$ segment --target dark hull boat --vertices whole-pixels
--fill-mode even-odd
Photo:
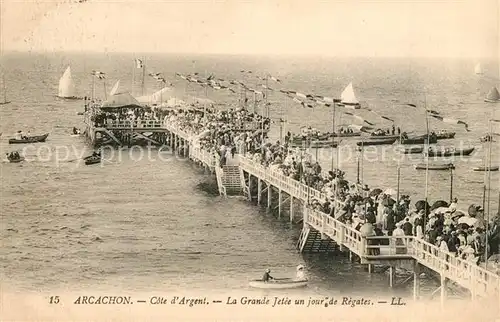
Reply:
[[[85,159],[85,165],[91,165],[99,163],[101,163],[101,157],[89,157]]]
[[[400,137],[400,135],[375,135],[371,134],[373,135],[369,136],[369,139],[399,139]]]
[[[430,157],[438,157],[459,156],[467,156],[471,154],[475,149],[473,146],[472,148],[451,150],[433,150],[429,150],[428,155]]]
[[[336,147],[338,146],[338,142],[330,140],[326,140],[310,141],[306,140],[298,141],[293,140],[291,144],[292,147],[301,147],[301,146],[313,148],[319,148]]]
[[[9,144],[25,144],[32,143],[45,142],[45,141],[49,135],[49,133],[45,133],[47,134],[37,136],[33,136],[23,139],[9,139]]]
[[[499,166],[495,166],[487,167],[481,166],[479,167],[475,167],[474,166],[473,171],[498,171],[500,167]]]
[[[423,152],[423,147],[412,147],[408,148],[403,148],[399,151],[402,153],[407,154],[419,154]]]
[[[361,133],[359,132],[356,132],[352,133],[334,133],[334,136],[337,137],[354,137],[361,136]]]
[[[400,143],[405,145],[416,144],[424,144],[427,140],[427,135],[423,135],[425,136],[412,137],[408,138],[402,138]],[[437,137],[435,136],[430,136],[429,139],[429,144],[432,144],[437,143]]]
[[[379,139],[373,139],[360,141],[356,142],[356,145],[359,146],[364,146],[383,145],[390,145],[396,142],[396,138],[383,139],[381,138]]]
[[[447,139],[453,139],[455,137],[456,133],[457,132],[440,132],[442,133],[437,133],[437,138],[438,140]]]
[[[455,166],[452,164],[429,164],[428,167],[429,170],[446,170],[455,169]],[[416,170],[425,170],[427,169],[427,165],[424,163],[420,163],[422,164],[417,164],[414,166]]]
[[[10,163],[19,163],[25,160],[25,158],[23,157],[16,158],[12,158],[8,157],[7,159],[8,159]]]

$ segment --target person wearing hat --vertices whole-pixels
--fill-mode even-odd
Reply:
[[[262,279],[264,282],[268,282],[270,280],[274,280],[274,279],[270,274],[271,270],[268,268],[264,274]]]
[[[305,280],[306,278],[304,270],[304,266],[300,264],[300,265],[297,266],[296,271],[296,275],[295,280],[299,281],[301,280]]]

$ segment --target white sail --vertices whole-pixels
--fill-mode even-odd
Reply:
[[[118,90],[120,84],[120,80],[118,80],[115,84],[111,90],[109,95],[112,96],[116,94]]]
[[[485,101],[488,102],[499,102],[500,100],[500,94],[496,88],[497,87],[493,87],[488,93],[486,96]]]
[[[476,65],[474,70],[475,72],[475,74],[483,74],[483,70],[481,64],[479,63],[477,64]]]
[[[72,77],[71,72],[70,66],[69,65],[60,79],[59,81],[59,85],[58,96],[64,98],[68,98],[75,97],[75,88]]]
[[[345,104],[353,104],[351,105],[359,104],[359,102],[356,97],[353,89],[352,82],[344,89],[344,90],[341,95],[341,102]]]

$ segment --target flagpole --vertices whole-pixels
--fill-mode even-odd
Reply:
[[[145,90],[145,66],[146,68],[145,61],[145,57],[143,58],[142,69],[142,96],[144,96]]]
[[[107,100],[106,85],[106,80],[104,77],[103,82],[104,96],[105,100]]]
[[[334,158],[333,158],[335,146],[335,123],[336,109],[336,105],[334,100],[333,99],[333,104],[332,111],[333,109],[332,122],[332,142],[333,140],[332,147],[332,152],[331,167],[331,171],[335,170],[334,169]],[[337,148],[338,150],[338,147]]]
[[[95,75],[93,72],[92,77],[92,101],[96,100],[95,99]]]
[[[490,137],[488,151],[488,166],[487,170],[488,174],[488,192],[487,211],[486,228],[485,251],[485,262],[487,262],[488,258],[488,236],[487,238],[489,228],[490,216],[490,208],[491,186],[491,168],[492,146],[492,127],[493,119],[489,120],[489,135]],[[484,212],[484,207],[483,210]]]
[[[428,153],[430,141],[429,126],[428,111],[426,105],[426,96],[424,93],[424,103],[425,111],[426,125],[427,139],[426,141],[427,143],[424,149],[425,149],[424,154],[425,152],[426,160],[426,165],[425,186],[425,202],[424,209],[425,213],[423,223],[423,231],[425,231],[425,228],[428,208],[428,185],[429,163],[429,157]]]
[[[135,69],[137,68],[136,63],[136,58],[134,58],[134,63],[132,71],[131,88],[131,93],[133,96],[134,92],[134,88],[135,74]]]

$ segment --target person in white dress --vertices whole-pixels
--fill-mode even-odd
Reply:
[[[306,278],[305,272],[304,270],[304,266],[302,265],[298,265],[296,271],[296,275],[295,280],[298,281],[305,280]]]

